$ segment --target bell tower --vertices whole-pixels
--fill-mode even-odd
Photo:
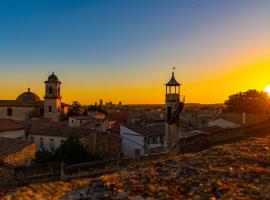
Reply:
[[[53,119],[55,121],[60,121],[61,111],[61,99],[60,90],[61,82],[59,81],[57,76],[53,73],[49,76],[47,81],[45,81],[45,88],[44,107],[44,117]]]
[[[165,136],[165,150],[168,151],[177,143],[181,135],[180,130],[180,114],[183,109],[183,107],[184,103],[180,101],[180,86],[181,84],[177,82],[174,76],[174,72],[173,70],[172,75],[172,76],[170,80],[167,84],[165,84],[166,88],[165,103],[166,125]],[[174,70],[175,68],[172,69]]]

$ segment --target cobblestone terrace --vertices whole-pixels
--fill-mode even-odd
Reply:
[[[237,143],[218,146],[212,148],[198,153],[181,155],[165,160],[161,160],[129,167],[113,174],[108,174],[95,178],[82,179],[69,182],[56,182],[33,184],[23,187],[17,188],[12,195],[14,199],[58,199],[62,197],[62,199],[167,199],[266,199],[270,199],[270,136],[265,137],[253,138]],[[11,199],[11,194],[7,194],[3,199]]]

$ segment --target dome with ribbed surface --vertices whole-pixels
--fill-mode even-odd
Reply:
[[[23,93],[18,96],[16,100],[26,104],[32,103],[36,102],[41,101],[40,97],[34,93],[30,91],[30,88],[28,88],[28,91]]]
[[[58,82],[59,81],[58,78],[54,73],[54,71],[48,78],[48,82]]]

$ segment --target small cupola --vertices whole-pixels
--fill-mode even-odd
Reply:
[[[53,71],[52,74],[49,76],[47,81],[45,82],[51,83],[55,83],[60,82],[58,78],[54,73]]]
[[[164,85],[169,86],[180,86],[181,84],[177,82],[177,81],[174,76],[174,72],[172,72],[172,76],[170,80],[171,81],[169,81]]]

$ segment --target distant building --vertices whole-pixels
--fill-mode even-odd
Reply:
[[[10,119],[0,119],[0,137],[9,138],[26,139],[25,130],[25,129],[20,123]]]
[[[68,105],[61,102],[60,86],[61,84],[56,75],[53,74],[49,76],[47,81],[45,81],[45,94],[44,101],[41,100],[39,96],[34,93],[30,91],[30,88],[25,92],[21,94],[14,100],[0,100],[0,118],[4,118],[16,120],[23,120],[30,119],[34,117],[42,117],[42,116],[53,119],[55,121],[60,121],[61,117],[67,115],[68,109]]]
[[[239,127],[242,125],[235,123],[231,122],[227,120],[219,118],[219,119],[210,120],[208,123],[209,125],[209,127],[220,127],[224,129],[235,128]]]
[[[92,120],[94,118],[91,116],[73,116],[69,117],[69,127],[73,127],[74,128],[79,126],[83,124]]]
[[[130,123],[122,123],[120,126],[120,132],[122,140],[122,153],[124,157],[131,157],[142,156],[149,153],[158,152],[164,151],[165,147],[165,142],[164,144],[165,136],[165,124],[163,123],[149,124],[142,126],[137,125]]]
[[[71,128],[66,125],[67,124],[57,123],[48,119],[36,119],[28,120],[23,122],[24,126],[27,127],[27,136],[28,140],[34,142],[38,151],[44,149],[52,152],[56,149],[69,137],[78,137],[82,143],[88,150],[91,154],[98,154],[108,158],[120,156],[121,152],[120,145],[121,147],[121,142],[120,131],[116,124],[107,127],[104,131],[97,129],[97,124],[91,125],[87,122],[76,128]]]

